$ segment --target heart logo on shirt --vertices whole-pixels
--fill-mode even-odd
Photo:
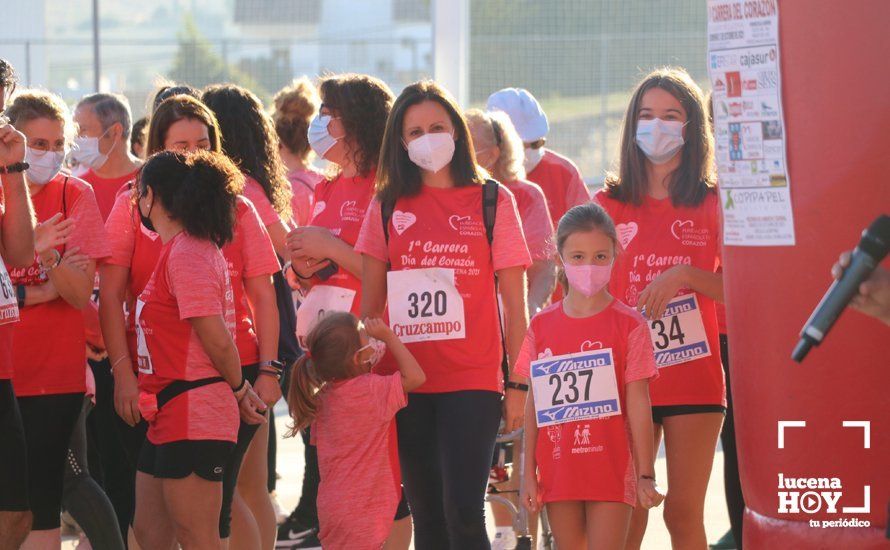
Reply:
[[[553,357],[553,353],[551,349],[547,347],[544,351],[539,353],[537,359],[541,359],[549,357]]]
[[[340,216],[342,217],[345,215],[344,212],[347,212],[349,208],[355,209],[357,204],[356,201],[346,201],[341,205],[340,212]]]
[[[598,349],[603,349],[603,344],[599,341],[594,341],[586,340],[581,346],[581,351],[588,351]]]
[[[681,234],[682,228],[687,226],[691,229],[693,228],[694,224],[692,220],[685,220],[683,221],[679,220],[675,220],[671,226],[671,232],[674,237],[679,240],[681,239]]]
[[[471,218],[470,219],[470,215],[464,216],[453,215],[449,217],[449,224],[453,230],[458,230],[461,222],[469,222]]]
[[[398,234],[402,235],[404,231],[413,225],[416,221],[416,217],[412,212],[394,211],[391,219],[393,226]]]
[[[314,205],[312,216],[313,218],[317,216],[326,209],[326,202],[324,201],[319,201]]]
[[[629,222],[627,223],[623,223],[617,224],[616,228],[619,240],[620,243],[623,249],[626,249],[630,243],[637,234],[638,230],[638,226],[636,222]]]

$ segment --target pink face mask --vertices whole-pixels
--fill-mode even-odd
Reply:
[[[566,276],[570,287],[578,291],[585,296],[592,297],[608,284],[611,274],[612,264],[604,265],[597,265],[593,264],[585,265],[573,265],[563,262]]]

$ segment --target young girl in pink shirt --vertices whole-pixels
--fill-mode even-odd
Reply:
[[[407,404],[407,392],[413,391],[425,382],[426,376],[415,358],[381,319],[369,319],[362,323],[349,312],[330,312],[320,319],[306,337],[307,353],[296,363],[287,399],[293,421],[291,436],[311,424],[311,443],[317,447],[321,481],[317,501],[320,526],[319,537],[325,549],[381,549],[388,537],[401,496],[401,483],[396,435],[395,414]],[[396,361],[400,370],[388,376],[369,372],[388,349]]]

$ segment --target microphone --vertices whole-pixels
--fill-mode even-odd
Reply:
[[[792,359],[797,362],[802,362],[810,350],[821,343],[852,298],[857,294],[860,284],[866,280],[885,257],[890,249],[890,215],[881,215],[863,232],[861,240],[851,255],[850,263],[839,279],[833,282],[803,327],[799,340],[792,353]]]

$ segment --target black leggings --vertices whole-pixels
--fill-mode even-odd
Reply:
[[[501,396],[498,392],[469,390],[456,392],[433,394],[409,394],[407,407],[397,414],[399,453],[404,486],[414,522],[415,543],[417,550],[444,549],[474,550],[490,548],[484,517],[484,501],[496,436],[501,416]]]
[[[727,406],[726,415],[720,436],[724,457],[724,477],[725,497],[732,531],[738,550],[742,550],[742,530],[745,505],[740,482],[731,391],[728,348],[728,337],[724,334],[720,334],[720,350],[726,378],[726,384]]]
[[[244,457],[255,434],[259,428],[259,424],[247,424],[242,420],[239,424],[237,442],[226,463],[223,478],[223,493],[219,524],[219,536],[224,539],[229,538],[231,531],[231,513],[234,496],[237,486],[237,480]],[[254,364],[241,367],[243,375],[251,384],[255,384],[258,374],[258,366]]]
[[[60,527],[60,515],[66,457],[74,426],[82,407],[83,393],[60,394],[22,397],[18,397],[27,446],[28,458],[28,483],[31,509],[33,516],[32,530],[52,530]]]
[[[93,548],[115,550],[123,550],[125,546],[113,507],[105,493],[91,476],[88,468],[87,451],[86,419],[92,407],[91,399],[84,397],[82,409],[71,438],[66,464],[62,504],[83,530]]]

